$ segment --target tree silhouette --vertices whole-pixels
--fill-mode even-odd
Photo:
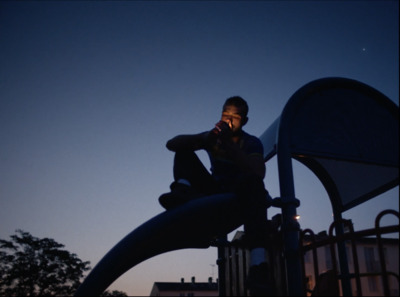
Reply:
[[[65,246],[49,238],[41,239],[34,237],[29,233],[21,230],[16,230],[16,235],[10,235],[11,241],[0,239],[0,296],[73,296],[80,284],[84,272],[90,269],[90,261],[84,262],[77,257],[77,255],[61,249]],[[110,291],[106,290],[100,296],[128,296],[125,292],[116,290]]]
[[[62,249],[64,245],[58,243],[52,239],[47,238],[41,239],[34,237],[29,233],[21,230],[16,230],[16,235],[12,235],[10,241],[0,239],[0,295],[5,296],[41,296],[45,295],[50,296],[61,295],[65,296],[74,294],[79,285],[84,272],[90,269],[89,262],[83,262],[74,254]]]

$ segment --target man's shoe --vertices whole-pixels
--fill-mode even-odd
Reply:
[[[249,290],[251,296],[275,296],[275,293],[270,283],[269,272],[267,263],[264,262],[258,265],[251,266],[247,277],[246,284]]]
[[[192,187],[181,183],[175,182],[173,182],[170,187],[171,188],[171,192],[163,194],[159,197],[159,203],[167,210],[176,207],[185,203],[191,200],[198,198],[202,196],[201,194],[195,191],[194,191]]]

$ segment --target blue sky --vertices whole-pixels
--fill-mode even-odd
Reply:
[[[260,136],[280,114],[287,101],[294,92],[310,81],[329,76],[352,78],[374,87],[399,105],[399,1],[102,1],[46,1],[40,2],[0,1],[0,238],[6,239],[20,228],[35,236],[53,238],[93,266],[122,238],[141,224],[164,210],[158,203],[158,196],[167,191],[172,180],[173,154],[165,148],[166,141],[177,134],[201,132],[212,128],[219,118],[223,102],[228,97],[239,94],[249,102],[250,110],[246,132]],[[158,256],[136,266],[115,282],[110,288],[124,291],[131,295],[148,295],[154,281],[178,281],[195,276],[197,281],[206,281],[209,276],[217,277],[215,263],[217,251],[212,248],[204,250],[181,250]],[[330,206],[325,190],[309,170],[294,161],[296,196],[302,201],[299,210],[301,228],[312,228],[317,232],[328,229],[332,219]],[[399,209],[397,187],[357,208],[344,213],[344,217],[353,219],[356,229],[370,228],[377,213],[386,208]],[[275,157],[267,165],[266,185],[272,196],[280,196]],[[278,212],[270,210],[269,217]],[[201,158],[208,163],[202,151]]]

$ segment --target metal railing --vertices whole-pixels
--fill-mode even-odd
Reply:
[[[393,215],[399,218],[399,213],[394,210],[385,210],[378,214],[375,221],[375,228],[358,231],[354,230],[351,220],[343,220],[332,222],[328,232],[316,234],[310,229],[300,230],[300,255],[304,278],[303,283],[304,296],[320,296],[326,294],[337,296],[368,296],[372,295],[391,296],[398,296],[399,280],[399,265],[392,270],[388,269],[387,260],[388,255],[385,255],[385,248],[389,245],[393,247],[391,251],[398,254],[394,259],[398,259],[399,247],[399,224],[385,226],[381,226],[381,219],[387,215]],[[249,296],[246,280],[249,266],[249,254],[244,233],[236,239],[230,242],[225,239],[219,242],[218,246],[219,290],[220,296]],[[286,271],[282,241],[282,232],[278,226],[270,231],[267,249],[267,260],[273,276],[275,292],[278,296],[288,296],[286,285],[287,274],[291,271]],[[379,260],[371,259],[367,270],[365,259],[360,260],[360,251],[367,246],[376,248]],[[378,291],[370,293],[366,284],[373,280],[378,287]],[[335,226],[341,223],[346,233],[334,235]],[[391,238],[384,238],[383,235],[391,235]],[[344,258],[346,265],[342,264]]]
[[[303,256],[308,252],[312,252],[313,274],[315,281],[314,289],[310,289],[310,286],[307,287],[307,281],[304,282],[304,291],[305,295],[318,295],[314,290],[320,287],[318,282],[321,281],[321,270],[320,266],[323,261],[319,258],[318,249],[322,247],[329,247],[333,273],[335,280],[331,280],[331,288],[342,288],[340,295],[352,295],[363,296],[362,278],[380,277],[383,296],[390,296],[398,292],[399,280],[398,263],[397,266],[397,271],[388,271],[386,263],[384,248],[389,243],[398,247],[393,250],[397,251],[397,258],[398,260],[399,225],[384,226],[380,226],[382,217],[389,214],[395,215],[399,219],[399,212],[392,210],[386,210],[379,213],[375,221],[375,228],[355,232],[351,220],[341,220],[332,223],[329,229],[329,235],[321,236],[315,235],[311,229],[306,229],[301,232],[301,251]],[[360,266],[359,251],[357,247],[361,247],[367,242],[377,247],[379,257],[379,261],[372,261],[370,267],[374,268],[369,270],[365,268],[362,270]],[[338,265],[340,255],[338,245],[343,243],[349,248],[344,252],[350,251],[349,255],[343,255],[352,257],[352,265],[348,265],[347,271],[341,271]],[[341,223],[346,230],[348,231],[340,235],[333,235],[334,226]],[[356,289],[350,293],[343,290],[343,283],[351,283]],[[390,289],[389,275],[397,280],[397,288]],[[305,276],[311,272],[306,270],[304,257],[302,257],[303,272]],[[397,238],[382,238],[382,234],[397,234]],[[348,272],[350,268],[352,272]]]

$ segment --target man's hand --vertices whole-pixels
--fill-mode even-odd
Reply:
[[[212,146],[216,145],[218,141],[224,141],[224,140],[229,138],[230,137],[232,132],[230,127],[229,124],[223,121],[219,121],[212,130],[209,131],[205,136],[205,143],[207,148],[211,148]]]
[[[216,124],[214,129],[212,131],[217,134],[219,139],[224,140],[228,139],[228,138],[232,137],[232,132],[231,125],[230,125],[226,122],[221,120]]]

